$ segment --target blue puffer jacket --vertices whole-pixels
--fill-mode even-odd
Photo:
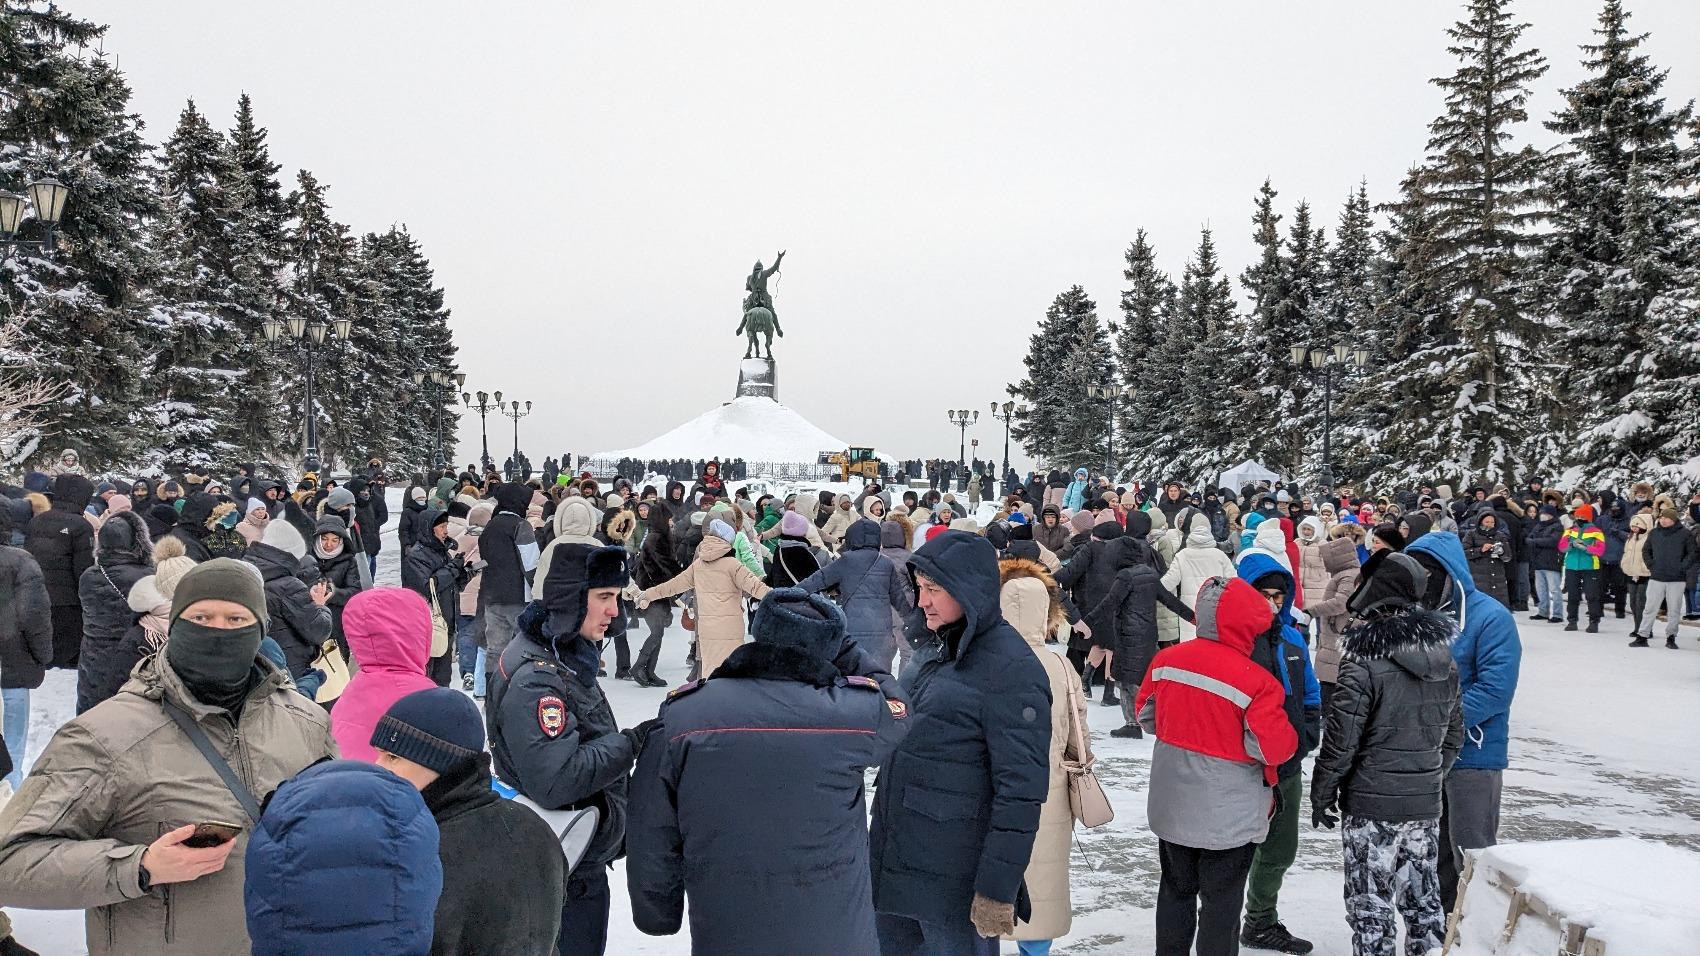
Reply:
[[[910,700],[912,724],[908,735],[879,775],[872,814],[871,857],[875,910],[927,922],[966,925],[974,894],[1017,905],[1018,916],[1028,913],[1024,877],[1049,784],[1050,688],[1045,669],[1021,635],[1001,617],[998,559],[991,544],[977,535],[951,530],[935,537],[908,559],[911,571],[938,583],[963,606],[964,619],[926,636],[900,681]]]
[[[1284,709],[1299,739],[1299,745],[1293,757],[1278,767],[1278,777],[1284,780],[1300,772],[1304,759],[1321,741],[1321,692],[1305,636],[1294,624],[1292,615],[1296,588],[1293,575],[1269,554],[1254,551],[1243,554],[1237,568],[1239,577],[1250,584],[1271,573],[1281,576],[1287,596],[1278,616],[1281,624],[1279,647],[1274,646],[1274,637],[1268,634],[1260,635],[1252,650],[1252,658],[1281,681],[1286,694]]]
[[[435,911],[442,886],[438,827],[414,786],[372,763],[341,760],[317,764],[284,782],[271,797],[247,847],[243,897],[254,956],[291,956],[295,954],[424,956],[431,948]]]
[[[1406,552],[1414,555],[1426,553],[1446,568],[1453,581],[1453,598],[1448,612],[1459,622],[1461,633],[1452,645],[1452,655],[1458,665],[1466,739],[1454,768],[1504,770],[1508,764],[1509,712],[1517,684],[1521,653],[1520,640],[1514,615],[1501,603],[1476,589],[1458,535],[1448,532],[1430,532],[1411,544]]]
[[[812,593],[836,586],[839,590],[838,601],[846,616],[848,636],[877,661],[889,665],[896,650],[891,623],[893,611],[905,615],[913,608],[914,594],[904,570],[881,552],[880,524],[868,519],[858,519],[846,531],[844,555],[800,582],[799,587]]]

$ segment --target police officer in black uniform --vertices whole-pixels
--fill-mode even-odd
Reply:
[[[600,956],[605,950],[610,900],[607,867],[622,854],[626,827],[627,777],[642,747],[647,725],[621,731],[597,681],[602,641],[610,624],[619,614],[619,594],[629,581],[625,549],[568,543],[557,551],[542,589],[542,600],[532,602],[520,616],[519,631],[488,676],[486,719],[494,767],[499,778],[548,810],[598,807],[599,827],[579,865],[567,876],[558,949],[560,956]]]

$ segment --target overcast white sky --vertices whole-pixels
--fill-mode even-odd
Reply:
[[[731,397],[744,344],[735,336],[744,277],[755,260],[789,250],[774,296],[787,335],[778,345],[783,400],[841,439],[904,456],[954,455],[957,435],[946,408],[981,409],[981,448],[1001,452],[1002,432],[983,413],[1021,373],[1028,335],[1056,293],[1077,282],[1115,319],[1124,250],[1139,225],[1150,231],[1167,270],[1177,277],[1202,225],[1210,224],[1233,276],[1249,259],[1251,196],[1268,175],[1288,205],[1307,196],[1331,228],[1340,202],[1362,177],[1383,201],[1421,151],[1441,97],[1427,79],[1453,70],[1443,31],[1462,11],[1457,2],[1255,2],[516,4],[68,0],[66,8],[112,26],[105,46],[129,75],[152,140],[164,139],[188,96],[225,127],[239,92],[249,92],[287,177],[306,166],[331,186],[335,214],[361,232],[401,221],[421,240],[447,293],[467,384],[537,403],[520,436],[532,458],[636,445]],[[1576,47],[1595,24],[1599,0],[1525,0],[1516,6],[1552,66],[1531,106],[1538,121],[1581,74]],[[1677,101],[1700,94],[1700,5],[1690,0],[1628,0]],[[476,457],[477,417],[464,419],[461,460]],[[491,437],[498,460],[512,440],[504,427]],[[1526,134],[1544,146],[1552,138],[1533,121]]]

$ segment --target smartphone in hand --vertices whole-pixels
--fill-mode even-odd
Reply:
[[[225,823],[208,822],[197,824],[195,831],[182,845],[195,848],[209,848],[222,845],[236,839],[244,828],[239,825]]]

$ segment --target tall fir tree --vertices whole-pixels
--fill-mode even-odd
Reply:
[[[1545,328],[1526,307],[1523,286],[1528,254],[1538,241],[1542,156],[1531,146],[1513,146],[1513,129],[1527,120],[1525,105],[1532,83],[1548,69],[1539,51],[1519,45],[1527,25],[1513,19],[1509,0],[1469,0],[1467,18],[1448,30],[1458,71],[1432,81],[1445,92],[1446,111],[1431,123],[1427,157],[1415,175],[1409,200],[1423,207],[1430,234],[1428,241],[1407,250],[1425,255],[1407,266],[1423,278],[1446,332],[1410,345],[1426,357],[1411,388],[1426,417],[1388,436],[1393,457],[1406,463],[1408,479],[1458,478],[1468,482],[1515,482],[1533,457],[1526,436],[1553,436],[1554,424],[1543,416],[1538,394],[1551,384],[1519,361],[1546,344]]]
[[[1113,373],[1113,359],[1108,332],[1098,321],[1095,303],[1079,285],[1057,294],[1037,332],[1030,339],[1029,353],[1024,359],[1028,376],[1010,388],[1010,394],[1024,399],[1029,407],[1012,428],[1012,435],[1029,454],[1042,462],[1069,466],[1092,465],[1092,459],[1078,460],[1090,448],[1102,449],[1103,437],[1091,437],[1104,430],[1104,417],[1086,393],[1086,385],[1098,380],[1086,371],[1092,366],[1084,350],[1096,347],[1099,362],[1107,373]],[[1109,384],[1107,374],[1101,384]]]
[[[1373,215],[1366,184],[1361,181],[1356,191],[1348,194],[1338,220],[1333,244],[1327,251],[1323,291],[1315,311],[1319,340],[1332,350],[1337,345],[1348,346],[1348,364],[1336,364],[1329,373],[1333,379],[1300,410],[1300,432],[1305,438],[1305,465],[1296,476],[1303,485],[1320,478],[1324,452],[1323,433],[1328,432],[1329,470],[1336,481],[1361,479],[1363,472],[1345,452],[1351,445],[1341,440],[1357,425],[1362,425],[1371,409],[1344,400],[1357,387],[1355,377],[1365,371],[1350,363],[1359,350],[1369,354],[1376,329],[1376,310],[1381,297],[1380,262],[1376,247]]]
[[[1174,405],[1181,447],[1168,463],[1166,477],[1180,477],[1191,486],[1244,459],[1252,440],[1268,423],[1247,410],[1256,406],[1257,368],[1247,349],[1247,329],[1238,315],[1230,283],[1218,261],[1211,229],[1202,229],[1199,244],[1184,271],[1177,298],[1173,328],[1181,331],[1165,352],[1187,351],[1177,366],[1181,371]]]
[[[357,446],[359,408],[368,399],[359,392],[362,359],[356,347],[370,329],[367,317],[372,295],[363,278],[358,243],[347,226],[331,217],[326,188],[310,171],[300,170],[286,202],[288,211],[284,238],[289,277],[288,306],[292,313],[312,323],[331,325],[339,318],[350,319],[355,343],[326,336],[325,342],[310,354],[304,350],[296,352],[295,388],[286,390],[281,405],[288,411],[284,433],[285,461],[300,460],[305,451],[306,363],[313,362],[314,399],[312,406],[321,459],[328,465],[346,463],[364,454]]]
[[[1309,202],[1299,201],[1279,257],[1273,301],[1265,300],[1264,316],[1250,331],[1256,347],[1257,376],[1260,381],[1258,400],[1252,412],[1268,423],[1254,435],[1250,447],[1251,456],[1283,473],[1294,474],[1307,464],[1304,454],[1307,439],[1305,413],[1320,396],[1314,395],[1313,378],[1291,359],[1292,347],[1312,348],[1329,344],[1322,334],[1321,302],[1325,291],[1326,236],[1323,231],[1313,226]]]
[[[71,190],[55,235],[56,254],[52,262],[23,246],[0,272],[0,309],[20,323],[22,332],[10,371],[65,385],[64,397],[42,411],[42,428],[12,448],[9,465],[33,458],[52,459],[63,446],[77,449],[88,467],[101,468],[132,461],[150,445],[151,427],[142,408],[147,348],[141,319],[150,309],[149,285],[158,266],[145,241],[144,222],[156,213],[157,200],[147,173],[152,149],[143,139],[141,118],[130,110],[131,88],[104,56],[81,53],[99,40],[105,28],[72,16],[50,3],[0,3],[0,90],[21,94],[0,98],[0,187],[19,193],[37,177],[55,176]],[[44,237],[39,220],[27,220],[17,238],[36,241]]]
[[[1692,103],[1672,109],[1662,93],[1669,71],[1656,68],[1640,49],[1648,35],[1630,33],[1620,0],[1606,0],[1595,31],[1596,41],[1582,46],[1587,77],[1563,93],[1564,105],[1545,125],[1568,138],[1551,167],[1549,187],[1553,227],[1542,255],[1542,282],[1532,291],[1538,307],[1553,316],[1562,331],[1571,369],[1561,378],[1564,424],[1577,433],[1577,442],[1563,449],[1596,485],[1613,486],[1657,475],[1669,429],[1641,402],[1654,394],[1660,378],[1687,374],[1666,339],[1683,326],[1670,327],[1668,306],[1654,317],[1651,306],[1690,275],[1700,243],[1694,220],[1695,198],[1679,186],[1684,151],[1678,135],[1693,118]]]
[[[1118,458],[1137,479],[1160,472],[1160,461],[1153,459],[1152,450],[1161,440],[1172,396],[1179,382],[1178,369],[1165,366],[1156,360],[1173,312],[1177,291],[1172,279],[1158,267],[1155,250],[1142,227],[1125,253],[1124,279],[1130,284],[1121,294],[1122,321],[1116,336],[1115,348],[1121,381],[1134,389],[1132,395],[1122,398],[1117,423]]]

